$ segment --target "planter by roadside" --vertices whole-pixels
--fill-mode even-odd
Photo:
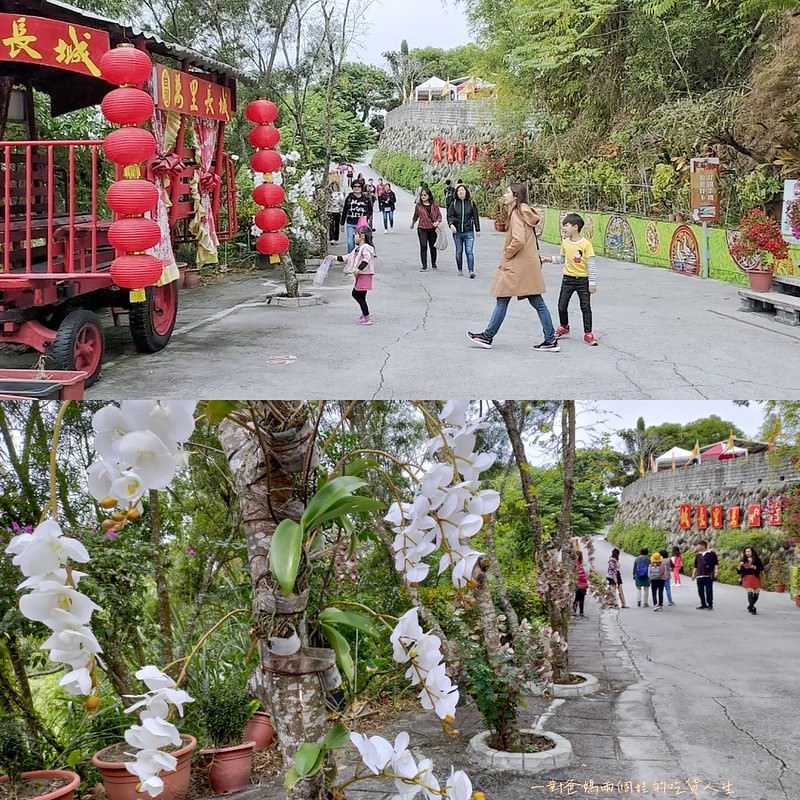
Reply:
[[[34,771],[24,772],[20,775],[20,781],[30,784],[38,784],[44,788],[57,781],[63,784],[35,796],[37,800],[72,800],[74,792],[80,783],[80,776],[75,772],[60,770],[38,770]],[[0,776],[0,783],[5,783],[10,779],[6,776]]]
[[[249,721],[245,729],[243,738],[244,742],[251,741],[255,742],[255,753],[271,746],[275,742],[274,730],[271,724],[270,715],[266,712],[256,711]]]
[[[249,784],[252,770],[252,761],[255,745],[254,741],[246,741],[242,744],[224,748],[209,748],[200,751],[204,761],[209,783],[216,794],[225,794],[240,791]]]
[[[488,743],[492,734],[488,730],[472,737],[467,748],[468,754],[482,767],[495,770],[528,773],[536,773],[568,766],[572,759],[573,752],[571,743],[563,737],[554,733],[524,728],[521,733],[544,738],[554,743],[551,749],[533,753],[514,753],[496,750],[490,747]]]
[[[150,795],[137,792],[136,788],[140,779],[127,771],[124,761],[114,760],[120,758],[120,745],[112,745],[97,752],[92,759],[92,763],[102,774],[104,786],[108,800],[146,800]],[[160,800],[184,800],[188,791],[190,776],[191,754],[197,743],[195,737],[182,733],[183,746],[171,753],[178,761],[176,769],[170,772],[161,771],[160,776],[164,782],[165,788],[159,796]]]
[[[187,268],[184,281],[184,288],[188,289],[197,287],[200,283],[200,269],[195,267],[193,268]]]
[[[585,696],[596,692],[601,688],[597,678],[587,673],[574,671],[570,674],[583,678],[584,680],[578,683],[566,684],[554,684],[552,688],[552,694],[554,698],[572,698]]]

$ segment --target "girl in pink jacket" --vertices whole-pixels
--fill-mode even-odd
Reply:
[[[357,322],[362,325],[372,325],[372,320],[366,300],[367,292],[372,290],[373,286],[375,251],[373,243],[371,227],[367,224],[360,224],[355,231],[355,249],[345,256],[337,256],[337,261],[345,263],[344,272],[354,275],[354,287],[351,294],[358,304],[362,313]]]

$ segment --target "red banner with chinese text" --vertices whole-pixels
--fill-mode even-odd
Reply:
[[[107,32],[68,23],[63,21],[24,15],[0,13],[0,61],[18,62],[53,67],[99,78],[101,74],[98,64],[102,55],[110,49],[109,36]]]
[[[724,510],[722,506],[716,505],[711,507],[711,524],[712,528],[719,529],[723,528],[724,524]]]
[[[751,504],[748,506],[747,515],[748,527],[753,528],[760,528],[762,523],[761,510],[761,504]]]
[[[735,506],[728,509],[728,527],[732,529],[736,529],[740,528],[741,522],[741,512],[742,510],[740,506]]]
[[[703,530],[708,528],[708,509],[707,505],[702,504],[696,506],[696,520],[697,528]]]
[[[448,163],[452,164],[455,160],[455,143],[449,139],[446,143],[446,159]]]
[[[782,505],[780,497],[769,497],[767,503],[767,521],[770,526],[781,526],[781,511]]]
[[[471,144],[468,149],[468,159],[469,163],[474,163],[478,161],[479,155],[479,147],[475,144]]]
[[[679,528],[684,529],[688,529],[691,527],[692,513],[692,508],[691,504],[680,504]]]
[[[168,68],[159,64],[154,66],[153,93],[156,106],[161,109],[197,117],[212,119],[224,122],[230,122],[232,113],[232,96],[229,88],[209,81],[192,74]]]
[[[444,156],[443,154],[444,140],[439,137],[433,139],[433,156],[434,160],[438,162],[442,161]]]
[[[458,142],[455,146],[455,158],[458,164],[463,164],[465,161],[466,145],[462,142]]]

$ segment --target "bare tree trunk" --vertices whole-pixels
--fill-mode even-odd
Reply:
[[[295,268],[291,258],[288,253],[281,255],[281,264],[287,296],[295,298],[299,297],[299,283],[297,277]]]
[[[171,608],[169,590],[161,556],[161,524],[159,496],[157,490],[149,490],[151,532],[152,560],[158,597],[162,644],[162,663],[168,664],[174,662],[173,641],[171,623]]]
[[[269,552],[272,536],[279,522],[287,518],[298,520],[304,510],[302,484],[309,466],[316,466],[314,429],[306,403],[257,401],[249,404],[248,430],[228,418],[220,425],[219,438],[230,465],[241,511],[253,589],[253,629],[259,641],[261,665],[249,684],[272,717],[286,769],[292,765],[295,752],[304,741],[317,741],[327,730],[325,695],[338,676],[332,650],[308,647],[307,618],[310,566],[304,554],[294,593],[285,598],[269,570]],[[287,794],[288,800],[325,800],[335,771],[330,763],[327,768],[311,778],[299,781]],[[294,655],[278,657],[268,650],[269,637],[288,637],[295,629],[303,642],[300,651]]]
[[[562,502],[559,517],[558,537],[552,544],[553,549],[561,549],[563,578],[573,588],[575,580],[576,551],[571,542],[571,527],[576,461],[576,433],[575,402],[567,399],[563,404],[561,425],[562,443],[562,472],[563,487]],[[566,641],[568,634],[570,607],[558,602],[552,597],[547,600],[551,628]],[[568,651],[555,648],[553,663],[554,681],[559,684],[569,679],[569,664]]]

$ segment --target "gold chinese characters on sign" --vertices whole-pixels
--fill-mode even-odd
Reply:
[[[698,222],[718,222],[720,218],[720,196],[719,187],[720,159],[711,157],[705,158],[695,158],[691,160],[690,172],[691,176],[691,205],[693,218]]]
[[[190,73],[168,68],[157,64],[154,69],[154,99],[157,107],[164,110],[226,122],[231,121],[232,111],[232,97],[230,88],[213,83]]]
[[[101,73],[98,65],[100,58],[110,47],[109,36],[107,32],[71,24],[63,21],[30,16],[2,13],[0,17],[0,60],[54,67],[100,78]]]

